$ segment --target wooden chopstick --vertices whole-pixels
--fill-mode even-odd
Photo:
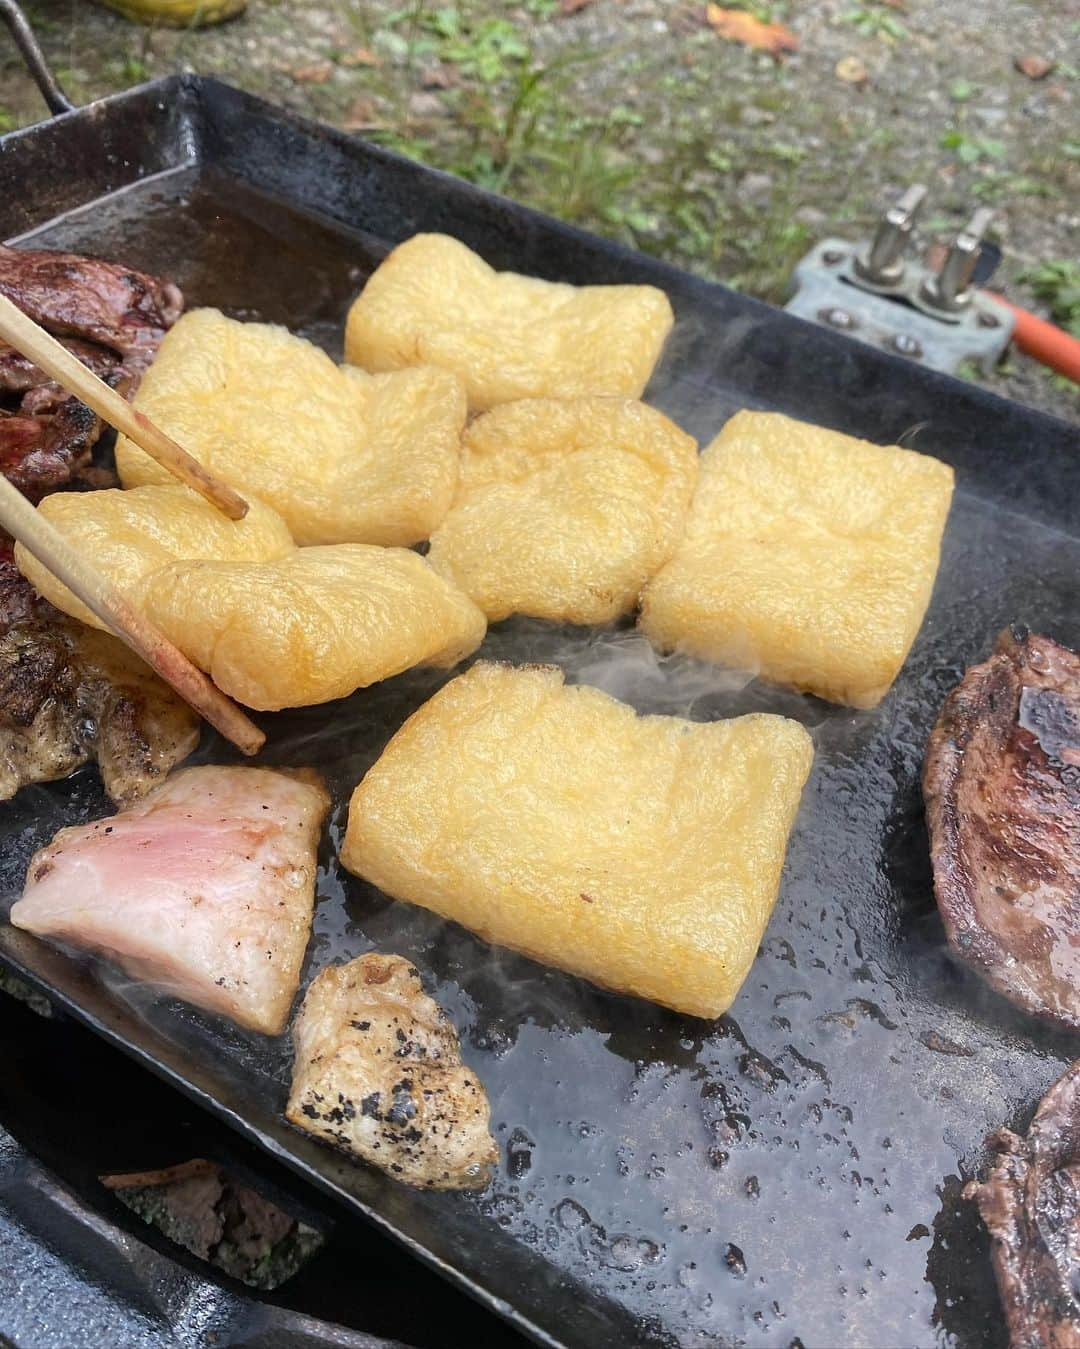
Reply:
[[[265,742],[265,736],[249,718],[152,623],[140,614],[93,565],[82,559],[61,532],[43,515],[0,473],[0,524],[78,597],[115,634],[139,656],[193,708],[246,755],[256,754]]]
[[[0,293],[0,338],[34,362],[53,379],[84,402],[112,426],[123,433],[152,458],[234,520],[242,519],[248,511],[247,502],[229,486],[213,475],[118,393],[85,366],[60,343],[5,296]]]

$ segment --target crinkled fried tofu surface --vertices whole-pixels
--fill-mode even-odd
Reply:
[[[285,557],[267,562],[180,562],[158,570],[145,596],[145,614],[226,693],[250,707],[267,711],[334,700],[416,665],[451,666],[479,645],[487,628],[484,616],[469,598],[440,576],[414,551],[365,545],[339,545],[296,549]]]
[[[283,772],[244,767],[203,766],[179,771],[134,805],[116,815],[62,831],[31,860],[23,896],[10,910],[14,926],[105,955],[135,978],[149,982],[166,993],[268,1035],[283,1031],[298,984],[313,915],[317,843],[330,801],[319,777],[308,770]]]
[[[489,1131],[490,1105],[478,1078],[462,1063],[457,1033],[440,1007],[424,993],[417,969],[401,957],[372,952],[344,964],[325,967],[311,983],[293,1028],[296,1062],[285,1116],[296,1126],[376,1166],[406,1184],[433,1189],[483,1189],[499,1153]]]
[[[374,376],[357,369],[339,369],[321,349],[277,326],[233,321],[214,309],[188,312],[167,335],[133,402],[207,467],[246,494],[253,493],[278,510],[298,544],[350,542],[408,545],[427,538],[449,507],[457,481],[460,439],[466,413],[464,386],[452,373],[430,367]],[[122,436],[117,445],[117,465],[125,487],[169,481],[169,474]]]
[[[681,534],[698,468],[697,443],[656,410],[636,401],[606,398],[525,400],[501,406],[473,421],[464,439],[461,481],[453,508],[432,538],[429,559],[434,567],[466,591],[494,622],[513,613],[584,624],[609,622],[633,607],[646,580],[672,555]]]
[[[923,620],[933,587],[954,483],[953,469],[936,459],[897,447],[883,447],[775,414],[742,412],[733,417],[704,453],[683,543],[644,591],[640,624],[654,644],[740,668],[756,669],[766,678],[861,708],[876,706],[896,678]]]
[[[261,561],[279,558],[295,549],[286,525],[275,512],[250,495],[248,514],[236,522],[192,491],[172,480],[170,485],[138,487],[128,491],[112,490],[55,493],[44,498],[37,509],[137,607],[143,607],[145,590],[154,572],[172,561],[198,559]],[[104,625],[22,545],[16,545],[15,554],[17,565],[37,590],[57,607],[85,624],[100,628]]]
[[[369,279],[347,317],[345,359],[370,371],[389,371],[424,363],[452,371],[465,380],[470,408],[475,412],[521,398],[608,395],[637,398],[644,390],[674,319],[668,298],[657,288],[637,285],[572,286],[507,272],[497,272],[461,242],[442,234],[419,234],[395,248]]]
[[[564,686],[562,672],[555,667],[512,667],[481,662],[448,684],[405,723],[353,794],[341,858],[346,867],[395,897],[423,905],[493,941],[616,990],[632,993],[698,1016],[716,1018],[730,1006],[750,967],[776,898],[789,833],[812,760],[812,742],[800,724],[764,713],[704,725],[670,717],[646,716],[592,688]]]

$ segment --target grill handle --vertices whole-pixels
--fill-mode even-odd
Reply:
[[[33,31],[17,0],[0,0],[0,15],[9,29],[21,56],[52,114],[56,115],[74,110],[75,106],[66,96],[50,68]]]

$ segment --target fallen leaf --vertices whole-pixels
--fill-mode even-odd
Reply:
[[[560,0],[560,14],[565,15],[572,15],[582,10],[592,3],[594,0]]]
[[[783,25],[778,23],[764,23],[745,11],[725,9],[711,3],[706,6],[706,18],[708,23],[719,36],[780,57],[784,51],[796,51],[799,45],[797,37]]]
[[[1016,59],[1014,63],[1016,69],[1031,80],[1040,80],[1046,77],[1055,67],[1055,62],[1034,54],[1029,54]]]
[[[851,54],[837,62],[834,72],[836,77],[842,81],[860,87],[866,84],[869,79],[868,71],[860,58]]]
[[[299,83],[318,84],[325,84],[331,79],[334,68],[331,62],[318,62],[306,66],[295,68],[289,72],[293,80]]]
[[[378,67],[381,63],[379,56],[368,48],[360,46],[340,57],[340,64],[348,68],[363,67]]]

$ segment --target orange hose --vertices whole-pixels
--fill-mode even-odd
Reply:
[[[993,298],[1008,307],[1015,315],[1016,323],[1013,335],[1014,345],[1041,363],[1080,385],[1080,341],[1064,330],[1007,300],[995,293]]]

